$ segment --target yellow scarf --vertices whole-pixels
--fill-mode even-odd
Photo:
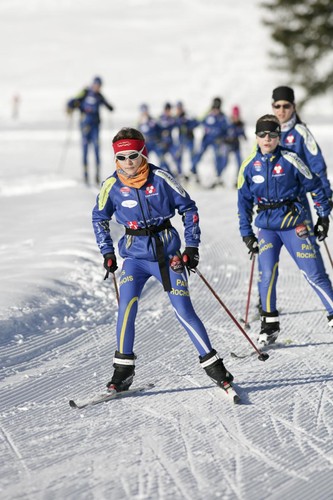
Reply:
[[[139,189],[141,187],[146,183],[149,173],[149,168],[148,164],[143,157],[143,162],[134,177],[128,177],[122,169],[118,161],[116,161],[116,167],[118,176],[121,182],[127,186]]]

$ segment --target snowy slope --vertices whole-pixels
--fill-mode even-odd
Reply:
[[[281,341],[292,342],[270,352],[270,359],[263,364],[254,356],[241,360],[232,359],[229,352],[248,353],[252,348],[196,274],[189,279],[193,301],[227,367],[234,375],[244,404],[231,407],[202,371],[195,350],[174,316],[162,288],[149,280],[140,303],[136,347],[137,360],[136,385],[154,380],[155,388],[144,394],[79,411],[69,408],[68,400],[100,392],[111,375],[117,307],[112,281],[103,281],[103,265],[93,237],[89,216],[98,190],[81,185],[80,151],[76,120],[69,124],[62,111],[65,100],[98,72],[105,78],[105,93],[118,109],[112,116],[105,114],[102,142],[104,177],[112,170],[110,139],[120,126],[135,122],[137,106],[147,100],[157,113],[165,100],[183,99],[194,113],[202,114],[215,94],[224,96],[226,111],[235,103],[243,108],[250,138],[255,118],[268,111],[271,87],[283,83],[267,70],[265,52],[269,42],[259,23],[260,15],[256,1],[221,2],[216,0],[128,0],[115,4],[102,0],[96,5],[88,1],[2,0],[0,8],[0,45],[7,48],[6,69],[2,77],[0,202],[3,215],[0,219],[0,345],[1,349],[0,386],[0,494],[2,499],[112,499],[149,500],[254,499],[331,499],[333,487],[333,341],[322,306],[286,254],[282,253],[279,283],[279,307],[281,311]],[[250,268],[247,252],[238,234],[233,163],[226,173],[226,187],[215,191],[188,187],[199,207],[203,234],[200,270],[237,318],[244,316]],[[328,160],[332,180],[332,123],[318,124],[311,126]],[[10,119],[10,98],[18,90],[22,95],[22,115],[17,122]],[[255,318],[255,290],[252,297],[249,334],[254,340],[260,323]],[[214,174],[209,155],[199,172],[207,185]],[[331,108],[328,101],[322,111],[323,120]],[[111,225],[115,240],[123,231]],[[323,248],[323,256],[332,277],[329,261]],[[244,155],[251,146],[251,141],[244,145]],[[332,234],[326,241],[332,251]],[[181,229],[179,217],[174,224]]]

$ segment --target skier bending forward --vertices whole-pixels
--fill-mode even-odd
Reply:
[[[92,217],[97,243],[104,258],[104,266],[107,271],[113,273],[118,269],[114,246],[109,227],[109,222],[113,216],[125,229],[125,233],[118,243],[119,253],[123,260],[120,283],[119,313],[117,323],[117,348],[113,361],[114,373],[107,387],[119,391],[127,390],[133,382],[136,357],[133,350],[135,337],[135,320],[138,308],[138,302],[145,284],[152,275],[161,282],[169,297],[177,318],[187,332],[198,352],[201,365],[212,380],[220,387],[227,388],[234,377],[226,369],[220,357],[212,347],[206,329],[194,310],[190,297],[186,271],[194,268],[198,265],[199,255],[200,232],[198,211],[195,203],[171,174],[148,163],[144,137],[138,130],[130,128],[122,128],[113,139],[113,147],[115,155],[116,170],[103,184],[93,211]],[[184,226],[185,250],[180,252],[181,243],[179,235],[169,220],[175,215],[176,208],[182,218]]]

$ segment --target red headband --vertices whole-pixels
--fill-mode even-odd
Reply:
[[[113,145],[114,153],[117,154],[118,152],[125,151],[139,151],[143,150],[141,154],[146,157],[148,156],[148,152],[144,140],[132,139],[123,139],[116,141]]]

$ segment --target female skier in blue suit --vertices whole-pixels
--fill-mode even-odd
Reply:
[[[321,273],[316,252],[311,242],[306,224],[307,211],[302,200],[304,190],[311,193],[318,219],[313,231],[320,241],[328,236],[330,205],[319,177],[314,175],[297,154],[279,145],[281,130],[279,120],[273,115],[266,115],[257,120],[256,129],[257,149],[242,163],[238,179],[238,205],[240,232],[250,253],[259,253],[259,263],[260,275],[259,288],[262,310],[262,322],[258,340],[260,346],[274,343],[279,333],[279,317],[276,304],[276,288],[278,275],[279,255],[283,244],[309,283],[322,301],[328,313],[329,326],[333,327],[333,291],[329,279]],[[252,226],[253,207],[257,205],[257,215],[254,224],[259,228],[258,239],[254,234]]]
[[[198,211],[195,203],[171,174],[148,163],[144,137],[138,130],[130,128],[122,128],[113,139],[116,166],[116,170],[103,184],[93,211],[92,217],[97,243],[104,258],[104,267],[109,272],[113,272],[118,268],[113,241],[110,233],[109,222],[113,216],[118,223],[124,226],[125,233],[118,243],[119,253],[124,260],[121,272],[119,310],[117,325],[117,348],[113,362],[114,372],[111,380],[107,385],[110,390],[124,391],[129,388],[133,380],[136,357],[134,353],[135,321],[138,308],[138,302],[145,284],[152,275],[163,284],[178,319],[187,332],[198,352],[201,365],[216,384],[225,389],[229,387],[233,377],[225,368],[221,359],[212,347],[204,325],[194,311],[189,294],[186,268],[193,269],[197,266],[199,259],[200,232]],[[184,228],[185,250],[180,252],[181,243],[179,234],[169,221],[177,210],[182,217]]]
[[[306,125],[301,120],[296,110],[295,96],[292,88],[285,86],[281,86],[274,89],[272,95],[272,109],[274,114],[279,120],[281,127],[281,135],[280,142],[282,146],[292,150],[299,156],[310,169],[313,174],[317,175],[320,179],[326,195],[330,200],[331,207],[332,205],[332,191],[327,174],[327,167],[321,150],[315,139]],[[314,226],[310,206],[305,192],[303,193],[302,201],[307,211],[307,216],[305,222],[309,229],[309,236],[316,251],[320,271],[328,278],[321,254],[319,245],[314,234]]]

